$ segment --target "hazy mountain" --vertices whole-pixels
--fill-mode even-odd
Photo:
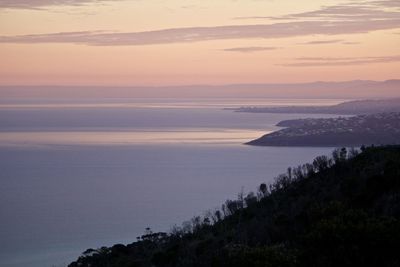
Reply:
[[[361,80],[337,82],[321,82],[286,84],[242,84],[220,85],[189,85],[185,86],[135,87],[107,87],[85,86],[0,86],[0,97],[5,98],[33,97],[64,98],[70,98],[114,97],[179,97],[184,98],[199,97],[210,98],[217,97],[246,98],[256,98],[260,97],[273,98],[284,98],[288,97],[295,98],[369,98],[396,97],[400,97],[400,80],[375,81]]]

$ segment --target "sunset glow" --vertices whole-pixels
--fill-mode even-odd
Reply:
[[[299,2],[285,0],[279,1],[211,0],[167,1],[155,0],[73,1],[27,0],[1,0],[0,8],[0,85],[163,85],[304,82],[323,80],[335,81],[361,79],[382,80],[398,78],[400,68],[400,1],[323,1],[307,0]]]

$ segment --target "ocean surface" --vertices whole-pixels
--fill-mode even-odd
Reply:
[[[270,182],[288,167],[308,162],[318,155],[330,153],[331,148],[315,148],[253,147],[242,144],[278,128],[274,124],[285,119],[312,117],[330,117],[326,115],[237,113],[223,108],[244,106],[321,105],[336,104],[343,100],[267,99],[115,99],[0,99],[0,243],[0,267],[38,267],[65,266],[87,249],[115,244],[133,242],[149,226],[155,231],[167,231],[175,224],[179,225],[193,216],[218,207],[227,199],[236,198],[238,192],[255,190],[261,182]]]

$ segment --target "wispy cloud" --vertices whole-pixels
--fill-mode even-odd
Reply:
[[[280,66],[293,67],[311,67],[334,66],[340,66],[359,65],[363,65],[377,63],[383,63],[400,62],[400,55],[396,55],[392,56],[388,56],[366,57],[308,57],[296,58],[294,63],[282,64]]]
[[[308,20],[313,19],[336,20],[365,20],[388,19],[398,19],[400,16],[400,11],[395,9],[400,7],[400,1],[396,0],[382,0],[378,1],[356,1],[338,5],[325,6],[317,10],[280,16],[248,16],[236,17],[233,19],[240,20],[269,19],[276,20],[302,20],[306,19]],[[390,12],[387,8],[391,8]]]
[[[195,42],[213,40],[238,39],[260,38],[267,39],[314,35],[318,34],[323,35],[353,34],[358,33],[366,33],[371,31],[400,28],[400,17],[399,19],[377,20],[372,22],[358,21],[304,21],[283,23],[251,25],[239,25],[207,27],[180,28],[141,32],[113,33],[92,32],[88,31],[76,32],[64,32],[48,34],[21,35],[19,36],[0,36],[0,43],[24,43],[28,44],[37,43],[70,43],[103,46],[134,45],[146,45]]]
[[[306,42],[300,43],[298,44],[303,45],[318,45],[331,44],[335,44],[352,45],[359,44],[359,42],[346,41],[342,39],[336,39],[332,40],[319,40]]]
[[[301,43],[299,44],[310,45],[327,44],[343,43],[342,42],[344,41],[341,39],[336,39],[334,40],[322,40],[312,41]]]
[[[256,52],[267,51],[278,49],[277,47],[262,47],[255,46],[251,47],[243,47],[227,48],[222,50],[224,51],[233,52],[250,53]]]
[[[239,17],[234,17],[231,19],[236,20],[254,20],[261,19],[259,20],[269,19],[273,19],[275,20],[280,19],[279,17],[263,16],[237,16]],[[283,20],[286,20],[286,18],[281,18]]]
[[[340,44],[349,45],[353,45],[360,44],[360,42],[349,41],[345,41]]]
[[[285,18],[288,19],[318,19],[341,20],[348,20],[357,21],[364,20],[391,19],[396,19],[400,18],[400,12],[384,10],[370,5],[356,4],[358,5],[341,5],[324,7],[319,10],[308,12],[293,14],[281,17],[279,19]]]
[[[373,5],[377,6],[390,8],[391,7],[399,7],[400,9],[400,1],[396,0],[380,0],[376,1],[371,1],[364,3],[368,5]]]
[[[69,6],[78,6],[90,3],[97,3],[109,1],[110,0],[0,0],[0,8],[21,9],[41,9],[52,6],[62,6],[60,5]]]
[[[324,7],[318,10],[283,16],[276,19],[292,19],[292,21],[250,25],[234,25],[206,27],[175,28],[141,32],[94,32],[90,31],[74,32],[65,32],[46,34],[39,34],[12,36],[0,36],[0,43],[69,43],[99,46],[138,45],[146,45],[180,43],[197,42],[201,41],[235,39],[249,39],[253,38],[270,39],[317,35],[324,35],[329,36],[347,34],[357,34],[380,30],[400,29],[400,12],[385,7],[397,7],[398,0],[378,1],[366,2],[352,2],[347,5],[340,5]],[[0,0],[0,6],[21,6],[30,4],[31,7],[38,7],[52,3],[65,4],[77,4],[99,2],[104,0],[85,0],[81,1],[71,0],[35,0],[31,1],[23,0]],[[307,44],[324,44],[338,42],[340,40],[329,40],[325,41],[312,41]]]

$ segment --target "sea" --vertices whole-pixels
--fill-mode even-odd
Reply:
[[[228,108],[247,106],[327,105],[341,103],[344,99],[221,99],[115,98],[67,99],[43,98],[9,99],[1,98],[0,106],[0,267],[63,267],[80,256],[82,252],[89,248],[131,243],[149,227],[154,231],[169,231],[174,225],[178,225],[192,217],[220,207],[228,199],[236,199],[238,193],[255,191],[261,183],[272,183],[275,177],[289,167],[308,162],[318,155],[329,154],[332,148],[322,147],[259,147],[243,145],[248,141],[280,128],[274,125],[281,120],[310,117],[332,117],[328,115],[292,114],[263,114],[234,112]]]

